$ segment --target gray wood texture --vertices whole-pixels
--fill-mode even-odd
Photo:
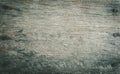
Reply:
[[[120,0],[23,0],[17,1],[19,0],[0,0],[0,74],[120,74],[120,56],[119,58],[120,52]]]

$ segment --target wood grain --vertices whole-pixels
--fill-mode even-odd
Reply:
[[[0,54],[0,55],[3,59],[0,63],[0,70],[1,74],[17,74],[21,73],[23,74],[27,73],[34,74],[119,74],[120,70],[120,57],[119,59],[120,51],[120,15],[120,1],[118,0],[25,0],[27,1],[21,0],[22,1],[12,0],[9,1],[5,0],[0,0],[0,50],[4,50],[1,48],[6,48],[7,52]]]

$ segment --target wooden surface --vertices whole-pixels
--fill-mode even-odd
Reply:
[[[24,0],[19,1],[15,0],[9,0],[11,1],[4,0],[0,0],[0,36],[0,57],[2,58],[0,64],[0,72],[3,74],[9,73],[14,74],[23,74],[27,73],[34,74],[119,74],[120,72],[120,57],[119,59],[120,51],[120,1],[118,0]]]

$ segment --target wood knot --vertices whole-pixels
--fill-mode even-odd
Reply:
[[[108,9],[109,7],[108,12],[111,13],[112,16],[118,16],[120,12],[120,3],[117,1],[113,1],[109,4],[108,5]]]
[[[0,35],[0,40],[4,40],[2,41],[7,40],[12,40],[12,38],[7,35]]]

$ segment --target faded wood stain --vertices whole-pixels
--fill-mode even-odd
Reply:
[[[7,52],[5,52],[5,55],[0,53],[0,55],[3,59],[0,63],[0,72],[4,74],[7,73],[21,73],[25,74],[25,72],[32,74],[67,74],[67,73],[72,74],[119,74],[120,60],[119,56],[120,54],[120,46],[119,48],[120,42],[119,43],[120,37],[120,1],[118,0],[25,0],[27,1],[21,0],[22,1],[12,0],[9,1],[5,0],[0,0],[0,36],[0,47],[0,52],[3,50],[3,46],[5,47]],[[7,66],[11,67],[11,69],[8,69]],[[11,64],[5,64],[9,62]],[[6,58],[8,58],[7,60],[6,62]],[[25,71],[22,69],[26,69]],[[21,61],[23,62],[18,62]],[[21,66],[24,65],[26,66]]]

